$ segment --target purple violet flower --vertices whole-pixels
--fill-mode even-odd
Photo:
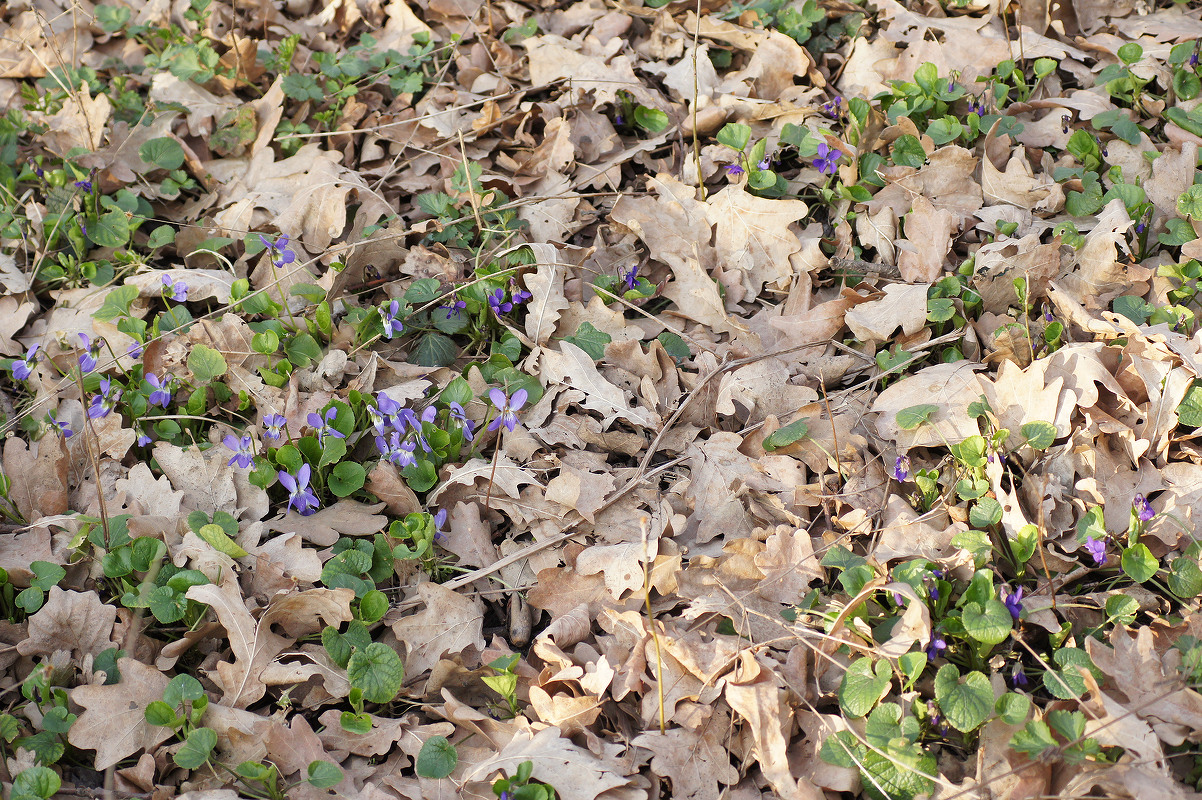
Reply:
[[[101,378],[100,383],[101,394],[93,397],[88,410],[88,416],[93,419],[106,417],[114,409],[122,394],[122,389],[113,387],[108,378]]]
[[[516,306],[526,302],[532,298],[532,294],[519,288],[514,280],[510,280],[510,288],[512,304]]]
[[[765,156],[762,160],[757,163],[757,169],[762,171],[767,170],[771,167],[772,163],[771,156]]]
[[[1010,678],[1011,683],[1015,688],[1028,686],[1030,681],[1022,667],[1021,663],[1015,663]]]
[[[320,445],[324,446],[325,436],[332,436],[336,438],[345,439],[345,435],[333,428],[331,424],[337,416],[337,409],[332,407],[325,412],[324,417],[314,412],[309,413],[307,417],[307,421],[310,426],[314,428]]]
[[[511,433],[519,423],[517,413],[527,401],[528,393],[525,389],[518,389],[511,397],[499,388],[493,388],[488,395],[495,409],[499,412],[497,417],[488,426],[488,431],[495,431],[503,424]]]
[[[412,441],[401,441],[399,432],[393,431],[387,439],[382,436],[374,437],[375,443],[382,458],[402,468],[416,462],[415,452],[416,444]]]
[[[148,444],[153,440],[151,438],[140,425],[136,425],[135,429],[137,432],[136,446],[142,447]]]
[[[824,113],[831,118],[838,118],[842,112],[841,106],[843,101],[842,97],[837,96],[829,102],[823,104],[822,107]]]
[[[1151,506],[1147,498],[1142,494],[1137,494],[1134,499],[1133,504],[1133,508],[1140,522],[1147,522],[1153,519],[1156,513]]]
[[[400,409],[400,404],[383,393],[378,393],[376,404],[368,404],[366,411],[378,436],[386,433],[388,428],[396,425],[395,418]]]
[[[837,162],[841,158],[842,154],[840,150],[831,148],[825,143],[820,143],[817,147],[817,157],[813,162],[813,166],[823,174],[833,175],[837,169]]]
[[[512,303],[505,301],[504,289],[498,289],[487,296],[488,304],[492,310],[498,317],[512,309]]]
[[[240,468],[249,468],[253,463],[255,455],[253,437],[248,434],[240,438],[227,434],[223,440],[224,445],[235,453],[227,463],[227,466],[236,466]]]
[[[302,516],[308,516],[316,511],[319,504],[316,495],[308,485],[310,479],[311,471],[309,464],[305,463],[300,467],[296,476],[282,470],[278,472],[278,477],[281,483],[289,492],[288,508],[297,510]]]
[[[1069,134],[1069,122],[1071,121],[1071,117],[1066,114],[1061,116],[1062,126],[1062,134]]]
[[[627,291],[635,290],[638,280],[639,265],[635,263],[630,270],[621,274]]]
[[[264,437],[273,440],[277,441],[281,439],[283,435],[283,429],[286,424],[286,419],[282,414],[273,413],[266,416],[263,421],[265,426]]]
[[[172,398],[173,389],[170,377],[162,381],[152,373],[145,373],[145,380],[152,386],[154,390],[148,397],[150,405],[158,405],[165,409],[167,408]]]
[[[1188,62],[1188,66],[1191,68],[1196,68],[1199,63],[1199,52],[1194,52],[1191,56]]]
[[[450,304],[439,306],[440,309],[447,309],[446,319],[451,320],[452,316],[459,317],[461,313],[466,307],[466,301],[460,299],[456,296],[452,295]]]
[[[74,433],[69,426],[68,422],[64,420],[58,420],[55,416],[48,414],[47,417],[48,421],[59,431],[64,438],[70,438]]]
[[[948,648],[946,641],[942,636],[932,635],[928,646],[925,650],[929,660],[933,660]]]
[[[259,237],[265,248],[272,252],[272,263],[278,268],[293,262],[296,258],[296,254],[289,249],[289,236],[285,234],[281,234],[274,243],[267,239],[265,236],[261,235]]]
[[[78,333],[85,349],[84,353],[80,355],[79,360],[81,371],[85,374],[92,372],[97,366],[96,356],[99,352],[101,348],[100,342],[92,343],[90,338],[87,334]]]
[[[136,360],[141,358],[144,352],[144,345],[140,342],[136,341],[127,348],[127,355],[131,358]]]
[[[448,531],[444,528],[447,518],[447,511],[445,508],[438,511],[433,518],[435,529],[434,540],[440,542],[445,542]]]
[[[41,345],[34,343],[29,349],[23,358],[14,361],[11,367],[13,377],[18,380],[27,380],[32,373],[32,370],[38,361],[37,352]]]
[[[402,333],[404,329],[403,323],[397,318],[400,311],[400,305],[398,300],[394,299],[387,304],[387,311],[384,306],[380,307],[379,312],[383,322],[385,338],[391,340],[394,335]]]
[[[75,181],[74,184],[77,187],[82,189],[86,192],[91,193],[93,189],[93,184],[91,180],[84,179],[84,180]]]
[[[736,177],[744,174],[746,170],[738,163],[727,165],[725,168],[729,177]]]
[[[1003,602],[1014,620],[1018,620],[1023,609],[1022,600],[1024,589],[1020,587],[1014,592],[1006,595],[1002,597]]]
[[[1087,537],[1084,545],[1087,552],[1093,561],[1095,566],[1100,567],[1104,566],[1107,561],[1106,544],[1104,540],[1096,540],[1091,537]]]
[[[898,456],[895,462],[895,465],[891,473],[892,477],[899,482],[904,482],[910,479],[911,474],[910,470],[911,466],[908,456]]]
[[[458,402],[451,402],[449,405],[449,418],[458,422],[463,433],[464,439],[468,442],[472,442],[474,437],[474,422],[466,416],[465,410]]]
[[[186,302],[188,287],[183,281],[173,281],[169,275],[164,274],[162,277],[162,282],[164,286],[163,294],[176,302]]]

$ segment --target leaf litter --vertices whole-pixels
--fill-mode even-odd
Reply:
[[[10,4],[0,14],[0,346],[5,430],[0,540],[3,778],[15,796],[297,796],[506,798],[513,781],[569,798],[780,796],[1193,797],[1202,703],[1202,547],[1195,539],[1202,377],[1196,302],[1200,266],[1198,11],[1187,4],[902,2],[455,4],[437,0],[166,5],[127,0],[95,6]]]

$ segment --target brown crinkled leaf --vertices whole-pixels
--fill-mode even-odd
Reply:
[[[730,754],[727,746],[729,731],[730,715],[723,706],[703,709],[693,729],[683,727],[673,728],[663,734],[656,730],[642,733],[633,740],[632,744],[653,752],[651,767],[654,774],[672,781],[672,797],[681,800],[719,800],[723,795],[722,785],[731,786],[738,782],[739,773],[730,762]]]
[[[483,795],[489,791],[493,776],[500,771],[510,775],[525,761],[533,762],[533,774],[547,776],[562,800],[593,800],[607,791],[628,785],[631,780],[618,771],[619,765],[616,759],[609,763],[562,737],[558,727],[549,727],[536,731],[532,728],[519,729],[500,751],[476,763],[461,762],[451,778],[466,791]]]
[[[483,614],[478,601],[459,594],[438,584],[424,582],[415,588],[425,607],[415,614],[400,619],[391,626],[398,640],[406,645],[405,674],[411,678],[420,676],[437,664],[445,653],[458,654],[471,647],[481,652],[485,644],[482,634]]]
[[[877,397],[870,410],[878,414],[876,426],[878,434],[884,439],[897,442],[902,449],[959,443],[969,436],[980,434],[977,422],[967,414],[967,404],[984,393],[984,386],[975,373],[981,367],[967,360],[953,363],[933,365],[920,370],[889,386]],[[928,404],[937,406],[924,423],[911,430],[903,430],[896,424],[897,413],[903,409]]]
[[[565,464],[560,464],[560,474],[547,483],[545,496],[547,500],[575,510],[589,522],[594,522],[595,514],[615,487],[615,480],[611,474],[584,471]]]
[[[283,532],[297,532],[307,541],[322,546],[332,546],[340,536],[370,536],[384,529],[388,523],[388,517],[376,513],[385,507],[385,503],[367,504],[347,499],[341,500],[308,516],[303,516],[293,511],[287,511],[282,517],[264,521],[268,529]]]
[[[787,755],[788,742],[782,732],[787,711],[774,671],[759,663],[751,651],[744,651],[739,658],[739,665],[734,675],[727,679],[725,697],[730,706],[743,720],[753,742],[752,753],[768,781],[779,796],[788,800],[823,800],[824,794],[805,777],[795,779],[790,772]]]
[[[384,502],[389,513],[399,517],[421,510],[422,506],[415,493],[401,477],[395,465],[381,459],[367,476],[366,489]]]
[[[43,607],[28,619],[28,639],[18,645],[18,651],[25,655],[49,655],[59,650],[70,651],[77,659],[87,655],[95,656],[111,646],[111,636],[117,613],[116,607],[102,602],[95,591],[80,592],[53,586],[50,591]]]
[[[96,750],[94,767],[100,771],[141,750],[150,751],[173,734],[170,728],[151,725],[145,719],[145,709],[150,703],[161,699],[169,681],[164,673],[131,658],[121,657],[117,665],[122,680],[117,684],[80,686],[71,691],[71,700],[85,709],[68,733],[68,741],[77,748]]]
[[[491,527],[481,519],[479,504],[459,502],[449,512],[449,528],[445,535],[445,541],[439,542],[442,548],[458,556],[458,564],[463,566],[484,567],[495,563],[497,559],[497,548],[492,539]]]
[[[213,679],[224,692],[223,703],[235,708],[244,708],[262,698],[267,686],[259,679],[263,669],[298,637],[320,631],[324,623],[336,626],[351,619],[349,604],[354,595],[351,589],[315,589],[275,598],[257,622],[248,610],[236,581],[227,579],[221,585],[205,584],[189,588],[186,597],[210,606],[226,631],[234,661],[217,662]],[[280,625],[292,640],[279,635],[272,630],[272,624]]]
[[[559,353],[545,348],[540,353],[541,376],[545,377],[549,385],[556,383],[565,383],[585,393],[581,406],[601,413],[603,426],[608,427],[615,419],[622,418],[638,426],[656,428],[659,423],[658,417],[649,410],[630,406],[623,390],[606,380],[597,369],[596,362],[578,346],[562,340]]]
[[[42,141],[47,148],[61,156],[65,156],[73,148],[82,148],[93,153],[100,147],[112,107],[109,97],[101,91],[94,99],[90,93],[88,85],[84,82],[64,100],[61,111],[45,120],[49,127],[42,137]]]
[[[922,329],[926,323],[926,306],[928,283],[912,284],[889,284],[884,289],[884,296],[857,305],[846,313],[845,322],[855,336],[862,341],[888,342],[899,327],[905,336],[910,336]]]
[[[34,521],[46,516],[62,515],[68,511],[68,456],[62,438],[50,434],[34,444],[33,449],[20,437],[12,437],[4,444],[3,459],[4,473],[12,483],[7,496],[27,520]]]
[[[727,304],[754,300],[765,285],[780,289],[786,288],[793,274],[790,258],[801,250],[802,245],[796,233],[790,230],[790,225],[806,217],[809,210],[807,204],[800,200],[762,198],[748,193],[740,186],[728,186],[706,199],[705,215],[713,227],[716,256],[723,269],[733,269],[742,273],[742,296],[727,297]]]
[[[518,499],[521,485],[538,483],[528,471],[514,462],[505,455],[501,455],[496,461],[496,467],[494,472],[494,461],[477,458],[472,459],[460,467],[454,469],[430,496],[429,501],[434,503],[450,487],[458,484],[477,488],[482,499],[485,495],[490,477],[493,485],[491,490],[494,495],[504,494],[512,498]]]
[[[559,249],[549,244],[532,243],[526,246],[532,248],[536,258],[536,272],[525,274],[524,281],[527,290],[533,295],[526,305],[525,332],[534,344],[545,344],[554,331],[561,312],[570,307],[563,295],[566,264],[562,262]]]
[[[184,493],[182,505],[185,510],[199,510],[211,516],[218,510],[237,515],[237,492],[234,484],[233,469],[228,463],[230,456],[228,448],[217,446],[203,451],[195,447],[186,449],[164,442],[155,442],[154,447],[154,456],[164,474],[178,490]]]
[[[916,196],[911,208],[905,219],[906,240],[894,243],[898,250],[898,267],[904,281],[934,283],[943,272],[944,264],[952,244],[952,235],[958,223],[951,211],[936,207],[925,196]]]

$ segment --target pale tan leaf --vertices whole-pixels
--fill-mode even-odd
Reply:
[[[658,427],[659,420],[655,414],[649,410],[630,406],[623,390],[606,380],[598,371],[594,360],[580,348],[570,342],[561,341],[559,353],[545,348],[540,353],[541,373],[550,384],[564,383],[586,393],[582,405],[586,408],[600,412],[605,428],[616,419],[621,418],[639,426],[653,428]]]
[[[405,671],[407,676],[417,677],[433,667],[446,653],[458,654],[469,648],[482,651],[485,643],[482,635],[483,613],[478,601],[459,594],[438,584],[424,582],[416,587],[417,594],[424,604],[423,610],[394,622],[392,629],[398,640],[406,645]]]
[[[145,721],[145,709],[152,701],[161,700],[169,680],[165,674],[132,658],[122,657],[116,663],[122,679],[116,684],[79,686],[71,691],[71,700],[85,709],[68,733],[68,740],[74,747],[96,750],[94,768],[102,770],[141,750],[150,751],[173,734],[170,728],[151,725]]]
[[[115,606],[103,603],[95,591],[80,592],[53,586],[50,591],[43,607],[30,617],[28,624],[28,639],[18,645],[18,651],[25,655],[49,655],[59,650],[71,652],[77,658],[87,655],[95,656],[111,646],[111,637],[117,610]]]

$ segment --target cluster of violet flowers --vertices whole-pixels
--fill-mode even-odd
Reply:
[[[506,292],[504,288],[499,288],[486,296],[490,308],[493,312],[498,317],[527,302],[532,298],[532,294],[519,287],[513,278],[509,283],[509,299],[506,299]]]

